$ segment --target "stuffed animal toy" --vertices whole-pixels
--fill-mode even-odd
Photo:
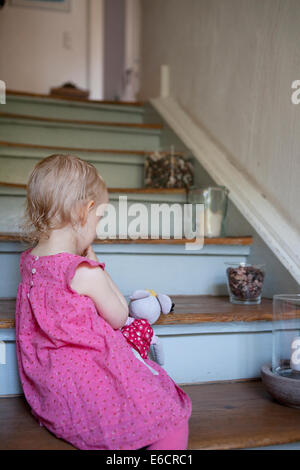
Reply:
[[[146,289],[147,290],[137,290],[130,296],[129,311],[129,316],[126,323],[121,329],[122,332],[127,340],[134,349],[145,360],[148,356],[150,345],[155,361],[162,366],[164,363],[164,357],[162,344],[159,338],[155,335],[151,325],[155,323],[159,317],[161,313],[167,314],[174,310],[174,305],[169,296],[162,294],[157,294],[155,291]]]

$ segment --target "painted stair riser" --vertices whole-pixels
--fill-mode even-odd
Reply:
[[[97,160],[93,158],[84,158],[95,166],[99,173],[104,179],[108,187],[119,187],[136,188],[144,186],[144,157],[125,156],[107,155],[101,154]],[[43,157],[39,158],[3,156],[0,155],[0,180],[9,183],[13,183],[26,184],[34,167],[41,159],[58,152],[51,151],[45,152]],[[72,153],[81,158],[83,158],[77,151]],[[59,153],[65,154],[69,152],[64,151]]]
[[[71,103],[65,100],[57,101],[43,99],[39,100],[12,97],[8,95],[7,97],[6,104],[1,107],[2,112],[9,113],[28,115],[39,117],[45,117],[61,119],[83,120],[92,121],[118,122],[131,123],[143,123],[145,111],[143,107],[135,106],[99,105],[84,103],[86,104],[75,102]]]
[[[207,382],[223,380],[232,380],[259,377],[261,365],[271,361],[272,335],[270,328],[270,322],[261,322],[261,325],[255,324],[244,325],[240,328],[234,324],[197,324],[188,326],[189,332],[185,332],[187,325],[181,325],[166,326],[160,325],[154,326],[154,331],[160,338],[163,344],[165,363],[163,367],[175,382],[189,384],[200,382]],[[0,330],[0,341],[4,341],[6,353],[6,364],[0,364],[0,395],[18,394],[22,392],[17,366],[15,346],[15,329]],[[149,358],[154,360],[150,350]]]
[[[260,369],[263,364],[271,361],[272,341],[272,331],[265,332],[252,332],[217,334],[193,334],[189,335],[183,334],[164,336],[160,336],[164,346],[165,362],[165,369],[175,382],[180,383],[191,383],[243,379],[260,377]]]
[[[105,180],[108,187],[116,187],[139,188],[144,186],[144,163],[146,156],[142,154],[105,152],[85,152],[74,150],[50,149],[21,148],[4,146],[0,145],[0,181],[11,183],[27,184],[28,179],[31,172],[34,167],[39,161],[48,156],[54,154],[66,154],[71,153],[88,162],[92,163]]]
[[[153,194],[123,194],[109,193],[109,206],[107,206],[107,215],[101,219],[97,227],[97,237],[109,236],[114,237],[120,235],[134,237],[137,232],[139,236],[149,235],[160,237],[162,234],[174,236],[174,232],[178,238],[185,238],[185,236],[189,236],[188,232],[184,233],[184,220],[187,220],[187,212],[184,207],[184,203],[186,198],[184,194],[177,194],[173,195],[163,194],[159,195]],[[24,209],[26,204],[25,190],[21,188],[12,188],[0,186],[0,232],[19,232],[19,224],[24,213]]]
[[[17,363],[16,350],[15,333],[15,329],[8,329],[0,330],[0,396],[15,395],[22,394],[23,391],[19,376]]]
[[[79,125],[48,123],[45,122],[42,124],[37,121],[32,121],[12,119],[0,118],[0,140],[14,142],[39,145],[61,146],[70,147],[89,148],[141,150],[155,150],[159,148],[160,144],[160,130],[117,127],[107,126]]]
[[[202,250],[196,251],[185,250],[184,245],[173,245],[111,244],[102,245],[94,244],[93,247],[100,261],[105,262],[107,271],[124,295],[129,296],[135,289],[151,288],[158,292],[170,294],[188,294],[227,295],[225,262],[237,262],[246,261],[249,251],[249,246],[222,246],[206,245]],[[20,281],[19,265],[20,261],[20,254],[28,247],[15,242],[2,242],[0,252],[0,298],[16,297],[17,288]]]

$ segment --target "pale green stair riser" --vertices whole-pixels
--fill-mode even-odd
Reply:
[[[184,205],[186,202],[186,194],[137,194],[133,193],[123,194],[109,192],[109,203],[115,208],[116,214],[116,234],[119,234],[119,219],[120,210],[125,210],[127,214],[128,229],[136,230],[133,225],[135,220],[140,217],[140,211],[145,211],[146,214],[143,234],[153,235],[157,233],[161,237],[163,229],[167,235],[168,225],[168,220],[170,219],[170,237],[174,236],[174,232],[178,238],[184,238],[184,232],[183,219],[173,216],[173,209],[178,214],[184,215]],[[0,185],[0,232],[18,232],[20,220],[23,214],[26,203],[26,191],[22,188],[14,188]],[[98,225],[97,230],[97,235],[106,234],[114,234],[104,225],[108,222],[103,218]],[[156,207],[150,204],[155,204],[158,209],[166,209],[170,210],[170,218],[162,217],[160,214],[151,216],[152,211]],[[159,227],[155,222],[152,227],[151,221],[160,220]],[[185,235],[190,236],[187,232]]]
[[[172,294],[201,295],[227,295],[225,262],[230,261],[245,262],[250,251],[249,246],[211,245],[206,245],[200,250],[191,251],[185,249],[185,245],[178,245],[122,243],[118,244],[93,244],[94,249],[100,261],[105,261],[108,271],[124,295],[130,295],[133,290],[140,288],[151,288],[157,291]],[[20,254],[29,246],[18,242],[0,242],[0,255],[1,259],[0,268],[0,298],[15,297],[17,286],[20,281],[19,264]]]
[[[71,102],[67,100],[58,100],[42,98],[30,98],[7,95],[6,105],[1,106],[1,112],[28,115],[39,117],[44,117],[62,119],[71,119],[78,120],[114,122],[135,123],[143,123],[145,111],[143,106],[135,106],[112,104],[100,104],[76,102]]]
[[[103,154],[93,155],[90,159],[88,155],[83,157],[82,152],[71,152],[73,154],[90,162],[95,166],[99,173],[104,179],[108,187],[129,188],[137,188],[143,186],[144,182],[144,158],[141,156],[127,155]],[[41,158],[31,158],[30,156],[22,157],[2,156],[0,146],[0,181],[12,183],[26,184],[33,169],[40,159],[44,158],[57,152],[54,150],[45,151]],[[59,153],[64,154],[70,153],[66,151],[59,151]]]
[[[159,148],[160,144],[160,135],[161,133],[159,129],[146,129],[127,127],[86,125],[78,124],[60,124],[29,120],[13,119],[4,118],[0,116],[0,140],[21,143],[41,145],[54,145],[68,147],[91,148],[141,150],[154,150]]]
[[[59,149],[47,149],[27,148],[25,147],[21,148],[10,146],[0,145],[0,181],[11,183],[20,183],[27,184],[29,176],[34,166],[42,159],[52,154],[58,153],[63,154],[72,153],[84,160],[93,164],[105,180],[108,187],[129,188],[139,188],[144,186],[144,167],[145,155],[130,153],[130,151],[124,153],[104,152],[70,151]]]
[[[165,363],[163,367],[176,383],[191,383],[254,378],[260,376],[260,365],[271,362],[272,339],[271,322],[256,322],[249,325],[243,325],[239,327],[233,323],[224,324],[218,323],[212,325],[208,324],[199,324],[189,325],[188,329],[181,325],[164,326],[158,325],[153,327],[155,333],[160,337],[164,347]],[[12,393],[18,393],[22,391],[18,381],[14,341],[15,341],[15,329],[10,329],[0,330],[0,341],[7,341],[10,350],[6,365],[0,365],[0,395]],[[148,357],[152,358],[151,352]]]

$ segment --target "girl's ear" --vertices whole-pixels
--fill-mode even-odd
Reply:
[[[98,217],[102,217],[104,214],[108,203],[104,202],[105,203],[100,203],[97,207],[96,212],[96,216]]]
[[[82,227],[86,224],[88,216],[89,211],[93,209],[95,203],[92,199],[88,204],[81,208],[80,223]]]

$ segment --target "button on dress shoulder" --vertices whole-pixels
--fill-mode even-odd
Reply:
[[[21,254],[20,265],[21,280],[17,291],[16,314],[16,339],[19,374],[26,399],[36,419],[58,437],[69,442],[79,449],[96,450],[132,450],[144,447],[160,439],[181,426],[191,415],[191,401],[187,394],[171,379],[163,368],[150,359],[139,360],[120,330],[114,330],[103,318],[90,297],[76,293],[69,284],[78,266],[84,262],[95,268],[105,269],[106,264],[69,253],[60,253],[55,255],[34,257],[28,249]]]

